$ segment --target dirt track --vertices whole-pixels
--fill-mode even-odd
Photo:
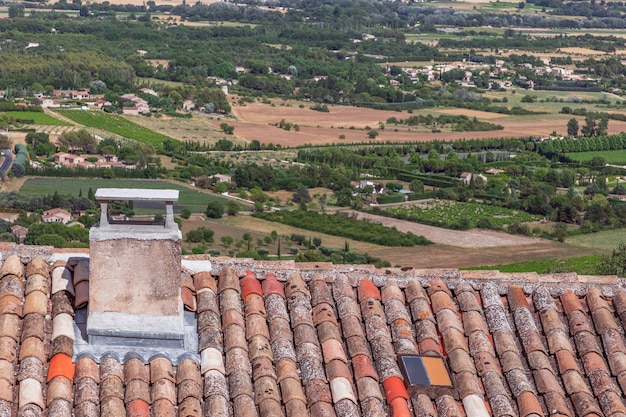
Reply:
[[[541,243],[541,239],[509,234],[501,232],[487,230],[475,229],[464,231],[451,230],[382,216],[369,214],[353,211],[347,211],[352,215],[356,214],[358,219],[368,219],[373,223],[379,223],[388,227],[394,227],[400,231],[405,232],[411,232],[417,235],[422,235],[434,243],[465,248],[484,248],[508,246],[521,245],[535,245]]]

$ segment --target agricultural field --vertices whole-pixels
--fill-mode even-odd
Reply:
[[[592,151],[584,152],[566,153],[567,157],[574,161],[581,162],[586,162],[590,161],[595,157],[599,157],[604,158],[605,162],[611,164],[626,165],[626,150],[612,150],[608,151]]]
[[[172,138],[149,129],[132,122],[121,116],[117,115],[108,114],[98,111],[68,110],[56,110],[62,115],[84,126],[106,130],[132,140],[150,144],[158,148],[164,141]]]
[[[385,209],[382,213],[391,217],[453,229],[470,229],[486,222],[496,229],[517,222],[527,222],[538,220],[537,217],[523,211],[469,202],[457,202],[442,200],[430,200],[417,205],[397,207]]]
[[[5,115],[12,118],[22,120],[32,120],[32,124],[40,125],[59,126],[71,126],[71,124],[53,117],[47,114],[42,112],[23,111],[9,111],[0,113],[0,114]]]
[[[338,144],[368,141],[366,127],[375,128],[393,116],[398,119],[407,118],[412,115],[405,111],[380,110],[365,108],[329,105],[329,113],[314,111],[308,108],[309,102],[302,108],[295,102],[289,102],[284,105],[275,105],[259,103],[248,104],[244,106],[233,106],[233,114],[237,119],[226,121],[235,127],[234,136],[242,140],[249,141],[256,139],[263,143],[271,143],[287,146]],[[520,116],[453,108],[427,108],[414,110],[412,114],[431,114],[436,115],[447,114],[464,115],[504,126],[503,130],[476,132],[456,132],[446,131],[433,133],[430,128],[420,126],[407,128],[403,126],[394,127],[390,126],[382,130],[378,130],[379,136],[371,143],[418,141],[478,139],[485,138],[515,138],[533,136],[544,137],[555,131],[560,135],[567,135],[567,122],[574,116],[560,113],[561,107],[568,106],[573,108],[582,107],[596,110],[595,105],[555,102],[557,103],[521,103],[521,107],[535,111],[546,111],[546,114]],[[626,122],[611,120],[607,130],[611,134],[626,131]],[[300,131],[287,131],[274,126],[283,119],[287,122],[300,125]],[[536,95],[564,97],[573,95],[554,92],[528,92]],[[500,98],[506,96],[511,101],[513,96],[519,104],[524,94],[513,94],[508,92],[496,97]],[[223,120],[208,120],[216,131]],[[579,124],[584,124],[584,117],[579,117]],[[520,105],[509,102],[506,106]]]
[[[501,272],[513,273],[526,272],[535,272],[542,274],[569,272],[575,271],[579,274],[590,275],[596,274],[596,265],[601,258],[601,255],[588,256],[560,259],[548,259],[514,263],[508,264],[486,265],[462,269],[475,270],[498,270]]]
[[[63,178],[32,178],[25,181],[19,191],[23,194],[32,195],[50,195],[57,192],[61,195],[77,196],[82,191],[82,196],[86,196],[90,187],[94,191],[99,188],[133,188],[156,189],[174,189],[179,190],[179,200],[174,206],[175,213],[179,213],[182,209],[186,208],[190,210],[194,213],[202,213],[206,210],[207,204],[210,200],[226,201],[213,194],[206,194],[183,185],[170,182],[155,180],[128,180],[106,179],[85,179]],[[136,211],[141,215],[141,208],[148,209],[153,209],[153,206],[145,207],[137,207]]]
[[[616,248],[620,242],[626,242],[626,234],[624,233],[624,229],[616,229],[612,230],[608,230],[589,234],[578,235],[566,238],[566,243],[577,245],[591,249],[597,250],[598,249],[606,251],[610,251]]]
[[[225,134],[216,127],[211,117],[202,115],[195,115],[190,119],[165,116],[158,118],[154,117],[134,116],[122,116],[125,118],[143,127],[175,139],[183,141],[191,141],[203,144],[214,144],[220,139],[224,138]],[[235,130],[235,135],[227,137],[235,144],[244,144],[246,141],[237,137],[237,133]],[[227,119],[216,119],[221,123],[225,122],[232,123]]]

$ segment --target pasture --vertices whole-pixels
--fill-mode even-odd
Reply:
[[[156,189],[175,189],[179,191],[179,200],[174,206],[175,213],[179,213],[182,209],[186,208],[194,212],[205,212],[208,201],[213,200],[225,201],[225,200],[213,194],[204,193],[181,184],[157,180],[144,180],[94,179],[55,178],[32,178],[26,180],[19,191],[24,194],[31,195],[50,195],[57,192],[61,195],[68,196],[78,196],[81,191],[83,196],[86,197],[90,187],[94,192],[99,188],[133,188]],[[136,208],[149,210],[156,208],[150,205],[143,206]],[[140,210],[136,210],[138,214],[143,212]]]
[[[581,162],[586,162],[590,161],[595,157],[599,157],[604,158],[605,162],[611,164],[626,165],[626,150],[612,150],[608,151],[592,151],[584,152],[566,153],[567,157],[574,161]]]

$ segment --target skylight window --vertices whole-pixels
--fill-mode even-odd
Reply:
[[[399,355],[400,367],[408,387],[416,386],[451,387],[452,383],[451,379],[443,359],[439,357],[434,357],[411,355]]]

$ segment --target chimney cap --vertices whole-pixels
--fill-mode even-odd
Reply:
[[[179,197],[179,191],[171,189],[144,189],[122,188],[98,188],[95,194],[95,199],[99,201],[121,200],[130,201],[137,201],[141,200],[148,201],[161,201],[170,202],[177,201]]]

